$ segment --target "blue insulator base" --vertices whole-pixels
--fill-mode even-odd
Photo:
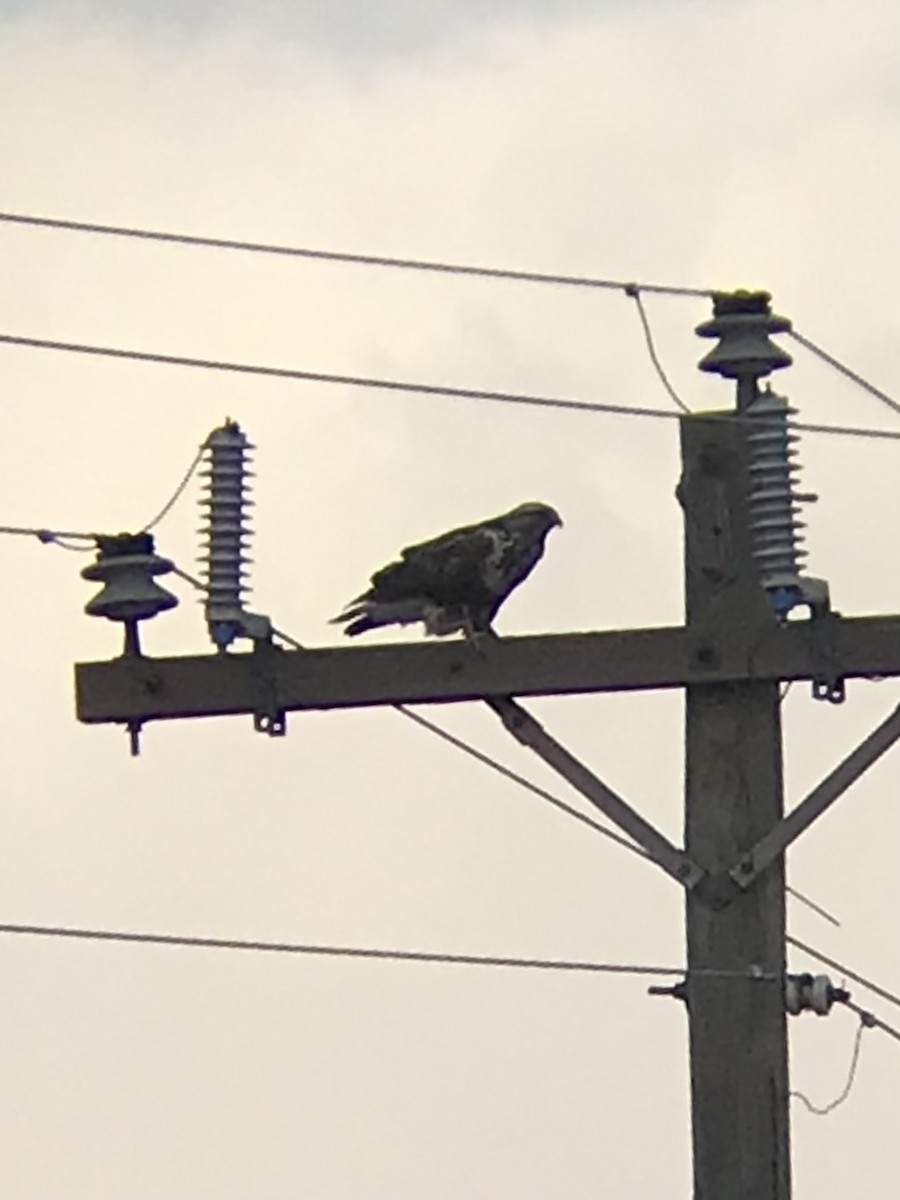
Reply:
[[[797,606],[806,603],[803,591],[799,586],[779,586],[767,590],[767,594],[775,612],[779,618],[784,618]]]
[[[242,632],[241,622],[231,621],[210,621],[209,626],[209,633],[214,644],[221,650],[226,649]]]

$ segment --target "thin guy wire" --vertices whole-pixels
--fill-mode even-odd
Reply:
[[[884,403],[896,413],[900,413],[900,403],[892,397],[803,335],[793,329],[787,331],[792,338],[841,374]]]
[[[860,1019],[856,1032],[847,1081],[844,1088],[838,1096],[828,1104],[822,1107],[815,1106],[805,1094],[799,1091],[789,1091],[789,1096],[800,1100],[812,1115],[827,1116],[848,1098],[854,1082],[860,1054],[862,1036],[867,1026],[864,1020]]]
[[[849,998],[840,1002],[853,1011],[860,1017],[863,1024],[870,1027],[878,1028],[887,1033],[900,1043],[900,1031],[885,1022],[870,1012],[857,1005]]]
[[[250,940],[49,926],[1,923],[0,934],[22,935],[87,940],[303,955],[499,967],[653,976],[686,976],[683,968],[636,964],[604,963],[589,961],[521,958],[504,956],[459,954]],[[714,977],[747,979],[756,982],[778,982],[780,977],[750,968],[746,971],[722,970],[701,967],[689,974]]]
[[[288,379],[378,390],[527,405],[545,408],[680,421],[682,415],[672,410],[515,393],[365,377],[241,363],[74,343],[68,343],[0,333],[0,344],[75,353],[93,356],[267,377]],[[791,427],[804,432],[894,441],[900,440],[900,431],[796,421]],[[736,414],[699,414],[707,419],[739,424],[756,423],[757,419]]]
[[[649,861],[653,861],[652,856],[625,837],[608,828],[543,788],[402,704],[390,706],[401,714],[499,774],[534,794],[627,849]],[[840,921],[794,887],[786,886],[786,892],[836,927],[840,927]],[[176,565],[173,572],[199,591],[206,592],[206,586],[199,580]],[[302,651],[307,647],[285,632],[273,627],[272,634],[296,650]]]
[[[809,956],[838,971],[844,976],[852,980],[891,1003],[900,1008],[900,998],[887,990],[848,968],[839,962],[825,955],[788,934],[785,940],[789,944],[809,955]]]
[[[615,280],[593,277],[476,266],[435,261],[322,250],[183,234],[10,213],[0,213],[0,222],[38,227],[140,239],[199,247],[234,250],[334,262],[526,282],[622,291],[635,285]],[[713,290],[650,283],[639,285],[643,291],[666,295],[711,298]]]
[[[653,366],[666,391],[676,406],[686,415],[690,415],[691,411],[675,390],[658,356],[648,318],[638,285],[631,285],[626,291],[627,295],[634,299],[641,324],[647,349]]]

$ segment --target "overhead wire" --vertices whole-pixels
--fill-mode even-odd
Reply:
[[[65,541],[93,541],[97,535],[80,531],[59,531],[42,527],[28,527],[9,525],[2,525],[0,529],[0,535],[13,535],[33,537],[45,544],[60,544],[61,539]]]
[[[468,388],[271,366],[60,341],[0,333],[0,344],[115,359],[210,370],[254,376],[286,379],[367,389],[516,404],[543,408],[679,421],[682,414],[665,409],[473,388]],[[893,441],[900,440],[900,430],[896,430],[795,421],[791,428],[811,433]],[[744,424],[755,420],[737,413],[710,413],[706,419]]]
[[[654,965],[465,954],[432,952],[212,937],[11,923],[0,923],[0,934],[112,942],[270,953],[460,965],[518,968],[539,970],[672,977],[685,975],[684,968]],[[781,977],[750,967],[746,971],[705,968],[694,969],[690,974],[719,978],[737,978],[760,982],[778,982]]]
[[[900,1043],[900,1031],[872,1013],[855,1004],[851,999],[846,998],[840,1002],[853,1011],[860,1017],[863,1024],[869,1027],[879,1028]]]
[[[900,414],[900,403],[883,390],[874,385],[860,374],[826,351],[820,346],[795,329],[789,329],[787,334],[805,348],[818,357],[838,372],[881,401],[896,413]]]
[[[658,359],[640,293],[709,299],[723,294],[723,289],[639,282],[599,277],[481,266],[440,261],[319,249],[181,233],[8,212],[1,212],[0,223],[196,247],[201,247],[367,266],[532,283],[619,291],[636,301],[649,352],[655,368],[669,395],[682,411],[689,411],[675,391]],[[805,335],[792,328],[786,331],[796,342],[899,414],[900,403]]]
[[[43,217],[8,212],[0,214],[0,222],[19,225],[145,240],[189,246],[222,249],[340,263],[562,286],[622,291],[638,285],[642,291],[663,295],[708,298],[715,294],[709,289],[653,283],[632,284],[626,281],[597,277],[480,266],[428,260],[327,250],[168,232],[139,228]]]
[[[789,944],[800,950],[823,964],[831,967],[847,978],[852,980],[900,1009],[900,997],[847,967],[843,964],[788,934],[785,940]]]
[[[555,807],[640,857],[649,859],[647,852],[624,836],[615,832],[551,793],[445,729],[404,705],[398,704],[392,706],[395,710],[462,752]]]
[[[716,294],[710,290],[493,268],[270,245],[4,213],[0,217],[3,222],[176,243],[348,263],[540,283],[620,290],[634,299],[650,360],[665,390],[682,414],[691,411],[677,393],[660,361],[640,291],[707,298]],[[159,363],[397,391],[524,404],[543,407],[666,419],[678,415],[666,411],[549,397],[543,397],[303,371],[0,335],[2,343]],[[201,947],[477,965],[650,974],[685,975],[682,969],[591,963],[339,947],[32,926],[0,925],[0,932]],[[649,856],[639,847],[403,705],[395,705],[397,711],[464,752],[642,857]],[[898,1031],[848,1001],[860,1017],[846,1087],[831,1104],[817,1109],[803,1093],[791,1093],[817,1115],[826,1115],[848,1098],[856,1075],[863,1029],[875,1024],[900,1041]],[[793,329],[788,332],[798,343],[899,414],[900,403],[801,333]],[[79,543],[94,539],[95,535],[5,526],[0,533],[28,534],[71,551],[91,549]],[[786,941],[900,1007],[898,997],[789,935]],[[808,432],[893,440],[900,437],[894,431],[800,423],[796,427]],[[161,522],[182,495],[203,456],[201,447],[170,499],[142,529],[147,533]],[[794,889],[786,889],[834,924],[834,918]],[[178,574],[196,586],[199,582],[176,568]],[[722,975],[735,972],[700,972]]]

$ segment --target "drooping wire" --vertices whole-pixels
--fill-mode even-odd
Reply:
[[[203,458],[205,447],[201,445],[184,475],[169,499],[157,514],[141,528],[141,532],[150,532],[165,518],[180,498],[194,475]]]
[[[60,230],[106,235],[199,247],[233,250],[332,262],[535,283],[623,291],[634,285],[612,279],[468,265],[397,257],[322,250],[183,234],[10,213],[0,213],[0,222]],[[714,294],[710,289],[645,283],[638,286],[645,292],[665,295],[709,298]]]
[[[681,414],[670,410],[582,400],[366,377],[209,359],[58,341],[0,333],[0,344],[81,354],[92,356],[267,377],[377,390],[507,403],[554,409],[680,421]],[[900,431],[796,421],[794,429],[812,433],[895,441],[900,439]],[[705,419],[741,424],[756,420],[737,413],[706,414]]]
[[[900,997],[817,950],[805,944],[789,934],[786,938],[786,942],[820,962],[840,972],[845,977],[854,981],[894,1005],[900,1008]]]
[[[59,531],[42,527],[0,526],[0,535],[12,535],[33,537],[45,544],[58,546],[64,549],[79,552],[90,552],[95,549],[99,533],[89,533],[81,531]],[[141,527],[140,532],[150,532],[165,518],[183,494],[203,457],[205,447],[201,446],[174,492],[162,508],[151,520]]]
[[[864,1019],[860,1018],[856,1032],[846,1084],[838,1096],[828,1104],[821,1107],[814,1105],[803,1092],[793,1090],[789,1092],[789,1096],[802,1102],[810,1113],[817,1116],[827,1116],[849,1098],[855,1078],[860,1054],[862,1036],[868,1024]]]
[[[881,401],[896,413],[900,413],[900,403],[884,391],[876,386],[801,333],[793,329],[786,332],[796,341],[841,374]]]
[[[633,284],[626,287],[626,294],[634,299],[644,336],[646,346],[653,366],[666,391],[678,409],[687,416],[692,412],[678,394],[671,383],[657,353],[652,332],[641,294],[640,285]]]

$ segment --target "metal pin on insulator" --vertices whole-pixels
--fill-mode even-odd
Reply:
[[[791,429],[790,418],[794,412],[784,398],[767,389],[758,394],[743,412],[748,419],[746,435],[750,481],[749,507],[753,554],[759,570],[761,582],[779,616],[785,616],[796,604],[811,603],[810,585],[819,583],[803,576],[802,561],[808,553],[802,546],[805,524],[797,519],[801,503],[815,501],[817,496],[796,492],[795,477],[799,469],[795,445],[799,438]]]
[[[201,505],[205,522],[200,534],[205,540],[205,553],[202,558],[206,568],[207,599],[205,605],[206,618],[211,638],[218,648],[223,651],[245,630],[243,597],[247,590],[244,579],[247,562],[246,543],[251,535],[247,509],[253,503],[248,497],[250,474],[248,460],[253,448],[237,423],[229,420],[210,434],[205,443],[205,469],[201,472],[207,479]]]

